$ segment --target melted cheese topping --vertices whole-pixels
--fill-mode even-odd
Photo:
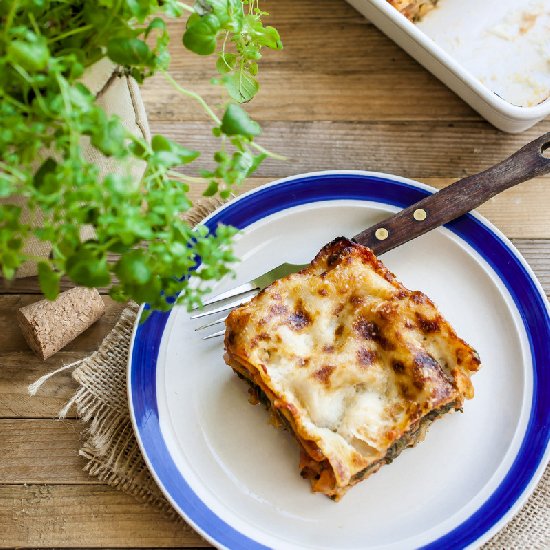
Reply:
[[[275,409],[282,410],[305,450],[316,461],[325,463],[332,470],[333,482],[329,489],[323,481],[323,492],[339,497],[345,489],[356,481],[357,474],[381,460],[397,440],[417,427],[420,420],[431,411],[451,403],[458,409],[464,399],[474,396],[469,375],[480,367],[476,352],[460,339],[424,294],[410,291],[403,287],[370,250],[345,239],[337,239],[322,250],[307,269],[275,282],[247,304],[233,311],[227,319],[226,339],[227,361],[266,393]]]
[[[412,21],[416,22],[423,18],[428,12],[435,8],[439,0],[386,0],[406,17]]]

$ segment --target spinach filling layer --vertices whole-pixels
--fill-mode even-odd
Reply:
[[[412,447],[422,440],[428,428],[433,421],[443,416],[453,409],[456,409],[456,402],[453,401],[437,409],[431,411],[419,420],[418,425],[414,426],[393,443],[387,451],[385,456],[354,475],[352,479],[353,482],[360,481],[372,471],[382,464],[389,464],[400,455],[402,451],[408,447]],[[270,400],[260,386],[256,384],[249,378],[239,372],[236,372],[239,378],[247,382],[254,395],[260,403],[274,415],[284,428],[292,432],[293,431],[286,417],[273,407]]]

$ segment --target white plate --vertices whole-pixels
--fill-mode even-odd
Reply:
[[[460,336],[479,351],[483,367],[473,378],[476,398],[465,403],[464,414],[453,414],[434,424],[424,442],[349,491],[339,504],[310,491],[309,482],[299,478],[298,447],[290,434],[270,427],[265,409],[248,404],[246,385],[224,364],[222,339],[203,341],[193,330],[201,321],[190,321],[185,309],[175,308],[170,314],[153,313],[146,323],[136,326],[129,364],[129,397],[134,425],[145,459],[162,490],[182,516],[215,545],[233,548],[435,548],[460,548],[481,543],[500,528],[522,504],[540,476],[548,459],[549,424],[545,393],[549,395],[550,324],[547,300],[535,277],[514,248],[494,227],[477,215],[469,215],[384,255],[384,262],[408,288],[422,290],[432,298]],[[327,242],[338,235],[351,236],[401,207],[414,203],[431,191],[426,186],[397,177],[373,173],[341,172],[298,176],[256,190],[233,201],[208,219],[211,228],[221,221],[244,229],[235,246],[240,259],[236,280],[221,282],[220,291],[245,281],[282,262],[306,263]]]

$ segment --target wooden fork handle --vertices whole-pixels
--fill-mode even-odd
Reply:
[[[455,219],[484,203],[497,194],[520,183],[545,174],[550,173],[550,157],[545,157],[544,152],[550,149],[550,132],[526,145],[508,158],[482,172],[460,180],[434,194],[427,197],[355,236],[353,240],[358,243],[369,247],[378,255],[390,250],[429,231]]]

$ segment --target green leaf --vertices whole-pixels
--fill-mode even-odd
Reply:
[[[247,113],[239,105],[233,104],[229,104],[225,112],[220,128],[223,133],[229,136],[240,135],[250,138],[260,135],[261,131],[261,128],[259,124],[251,119]]]
[[[121,256],[115,267],[115,272],[121,281],[122,281],[126,284],[139,285],[145,284],[151,280],[152,273],[149,267],[145,253],[141,250],[133,250]]]
[[[91,250],[84,248],[80,248],[66,260],[66,270],[68,275],[75,283],[89,287],[100,287],[109,285],[111,279],[107,262],[105,257],[100,257]]]
[[[42,190],[46,185],[46,180],[47,176],[51,175],[56,170],[57,166],[57,162],[52,158],[48,157],[40,166],[35,173],[33,179],[33,184],[36,189]]]
[[[128,284],[125,285],[125,289],[133,298],[137,303],[154,303],[157,307],[160,306],[161,293],[163,285],[161,279],[157,276],[155,276],[145,284],[141,285],[135,284],[136,285]]]
[[[272,49],[280,50],[283,46],[278,32],[273,26],[267,26],[257,30],[256,35],[256,42],[261,45],[263,45]]]
[[[150,13],[150,2],[142,0],[125,0],[126,4],[128,7],[132,15],[138,19],[141,23]]]
[[[197,23],[201,20],[201,16],[200,14],[195,12],[190,15],[186,22],[186,29],[192,26]]]
[[[186,30],[183,36],[183,43],[186,48],[200,55],[209,55],[215,52],[217,41],[217,35],[220,28],[220,23],[217,17],[212,14],[207,14],[202,17],[190,25]]]
[[[113,117],[104,124],[96,127],[91,139],[92,144],[107,156],[117,155],[122,153],[125,151],[124,144],[125,132],[119,120]]]
[[[258,64],[254,62],[255,63],[250,63],[248,66],[248,70],[252,76],[256,76],[258,73]]]
[[[250,177],[258,168],[261,164],[267,157],[268,155],[264,153],[255,156],[249,168],[247,173],[247,177]]]
[[[242,70],[239,70],[230,75],[224,77],[223,81],[227,90],[232,98],[240,103],[244,103],[250,101],[257,93],[259,89],[259,85],[258,82],[250,72],[243,68]]]
[[[182,3],[178,0],[163,0],[162,4],[162,8],[165,14],[170,17],[180,17],[183,13]]]
[[[136,178],[124,173],[112,173],[105,176],[103,183],[105,187],[111,194],[123,197],[129,197],[139,189],[139,180]],[[89,224],[91,221],[86,220]]]
[[[187,164],[195,160],[200,154],[199,152],[190,150],[161,135],[155,135],[152,139],[151,144],[152,148],[155,153],[155,161],[166,166],[172,166],[182,164]]]
[[[0,220],[2,228],[18,229],[19,225],[19,221],[22,211],[21,207],[10,204],[0,204]]]
[[[203,196],[210,197],[215,195],[218,191],[218,183],[214,180],[212,180],[209,184],[205,191],[203,192]]]
[[[237,57],[235,54],[227,53],[226,54],[220,53],[220,54],[216,63],[216,68],[220,74],[225,74],[234,70],[237,61]]]
[[[110,39],[107,45],[107,54],[112,61],[125,66],[142,65],[149,65],[152,59],[152,53],[148,45],[143,41],[137,38],[132,38],[120,37]]]
[[[7,177],[3,177],[0,173],[0,198],[4,198],[10,196],[15,190],[15,186]]]
[[[161,135],[155,135],[152,139],[151,144],[154,152],[163,151],[170,151],[174,142],[165,137]]]
[[[48,300],[54,300],[59,293],[59,288],[60,274],[54,271],[47,262],[42,261],[38,263],[38,275],[41,291]]]
[[[149,153],[144,142],[140,141],[134,141],[128,146],[131,152],[136,158],[145,160],[148,157]]]
[[[16,272],[16,268],[10,267],[9,267],[4,263],[3,262],[1,266],[2,268],[2,273],[4,277],[6,280],[10,280],[14,278]]]
[[[211,13],[215,15],[219,19],[221,26],[224,26],[231,22],[235,25],[239,25],[243,17],[242,14],[242,5],[241,0],[198,0],[195,4],[195,9],[198,14],[202,16]]]
[[[40,71],[47,69],[50,54],[46,39],[42,37],[37,37],[33,34],[34,38],[32,41],[25,41],[17,40],[13,41],[8,45],[7,52],[13,63],[19,65],[29,72]]]

